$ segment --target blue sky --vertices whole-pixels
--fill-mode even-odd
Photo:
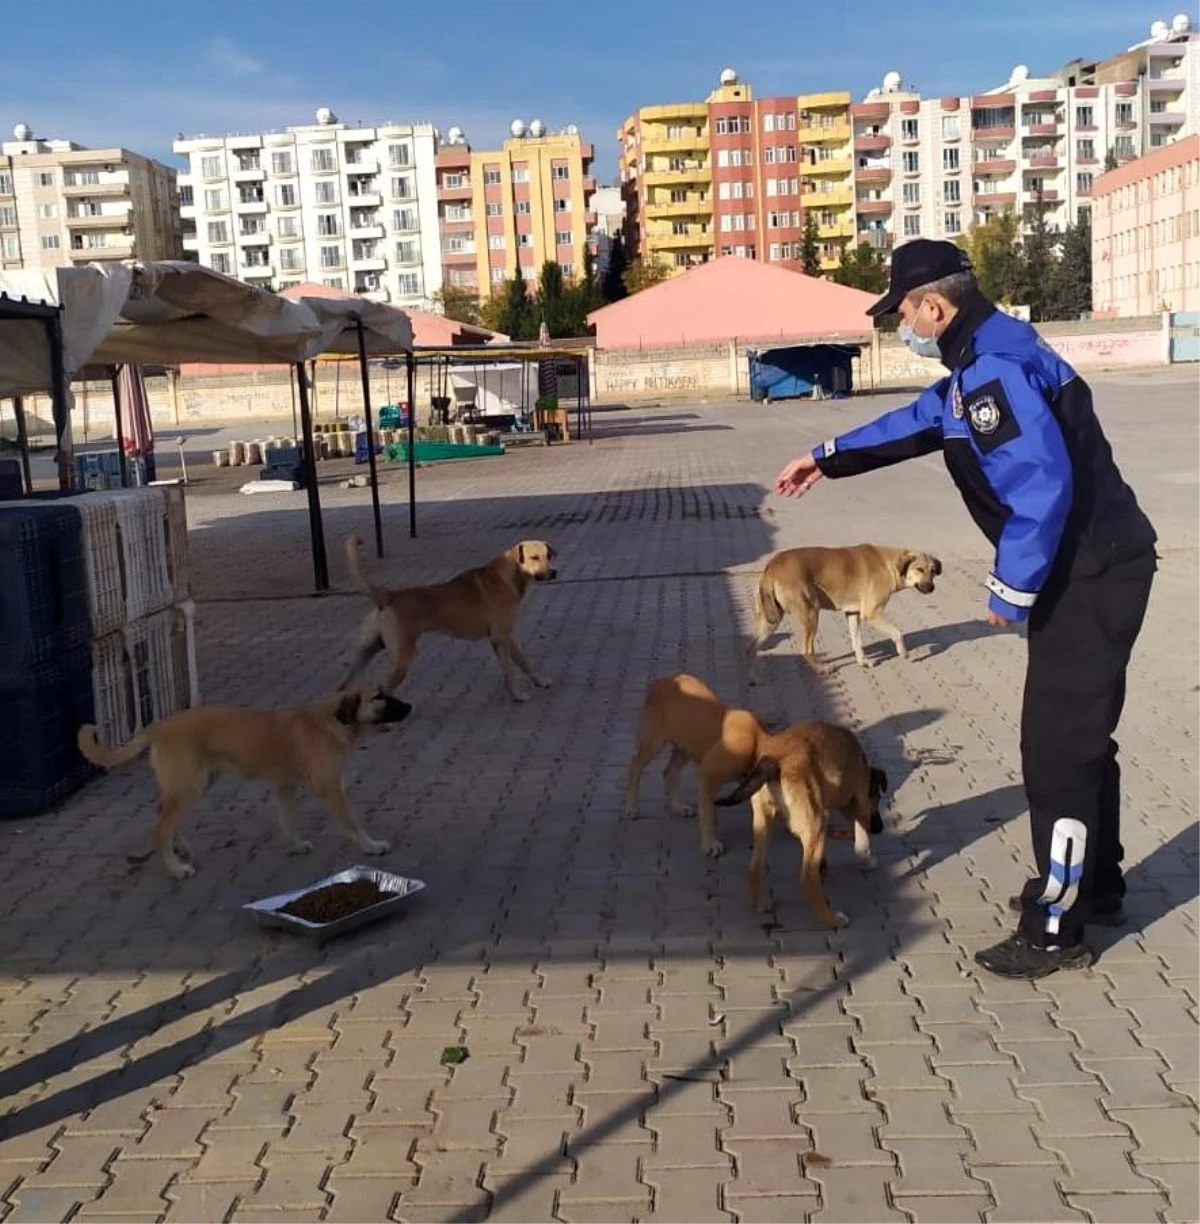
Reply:
[[[222,133],[309,122],[316,107],[327,104],[345,121],[430,120],[443,130],[457,123],[476,147],[495,146],[514,117],[543,119],[552,129],[574,122],[597,147],[597,173],[606,181],[616,170],[615,128],[636,106],[703,97],[728,64],[762,96],[850,87],[858,97],[894,68],[925,95],[974,92],[1003,83],[1017,62],[1045,72],[1077,56],[1108,56],[1147,36],[1152,20],[1168,20],[1183,4],[1123,0],[1009,0],[990,7],[946,6],[925,0],[762,0],[744,7],[726,0],[609,0],[587,6],[546,0],[451,0],[442,4],[339,3],[335,0],[106,0],[8,0],[1,25],[0,131],[26,121],[40,136],[69,138],[85,144],[118,144],[171,161],[175,134]],[[746,29],[730,31],[730,15],[745,12]]]

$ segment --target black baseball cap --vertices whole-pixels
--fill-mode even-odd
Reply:
[[[891,261],[889,290],[865,313],[873,318],[895,313],[904,298],[914,290],[948,276],[973,270],[968,254],[952,242],[923,239],[914,239],[895,248]]]

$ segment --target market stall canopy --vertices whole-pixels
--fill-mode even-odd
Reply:
[[[308,355],[329,354],[359,354],[357,319],[362,321],[367,355],[382,356],[410,351],[413,346],[413,327],[404,311],[386,304],[372,301],[358,294],[311,283],[302,283],[285,289],[280,296],[290,302],[304,306],[316,317],[322,328],[321,345]]]

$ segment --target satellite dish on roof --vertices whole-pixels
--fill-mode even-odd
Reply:
[[[13,129],[13,136],[18,141],[30,141],[33,137],[33,131],[31,127],[24,123],[17,123]]]
[[[447,143],[451,145],[456,145],[464,142],[464,134],[462,129],[457,126],[453,126],[448,130],[447,137]]]
[[[525,136],[526,132],[526,126],[523,120],[515,119],[510,123],[510,132],[513,138],[519,139]]]
[[[1171,29],[1173,33],[1178,35],[1190,32],[1191,28],[1191,20],[1188,14],[1184,13],[1179,13],[1173,19],[1171,25]]]
[[[529,126],[529,135],[535,138],[539,138],[545,135],[546,129],[546,125],[539,119],[534,119]]]
[[[336,116],[330,108],[326,107],[321,107],[317,109],[315,116],[317,124],[324,126],[332,125],[337,122]]]
[[[733,68],[727,67],[721,71],[719,79],[721,85],[732,85],[738,83],[738,74]]]
[[[1030,69],[1025,64],[1018,64],[1012,71],[1010,78],[1010,83],[1022,83],[1028,80],[1030,73]]]
[[[899,90],[902,84],[902,77],[900,73],[895,71],[891,71],[885,74],[882,84],[882,88],[884,92],[895,92]]]
[[[574,136],[579,134],[579,129],[577,125],[573,123],[567,125],[565,130],[567,135]]]
[[[1150,36],[1152,40],[1160,41],[1165,39],[1169,36],[1170,28],[1165,21],[1156,21],[1152,23],[1150,30]]]

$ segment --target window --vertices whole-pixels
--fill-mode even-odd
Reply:
[[[913,142],[919,140],[919,119],[915,118],[903,118],[901,121],[901,139],[908,142]]]
[[[943,115],[941,119],[941,124],[942,140],[956,139],[960,137],[960,117],[957,113],[956,114]]]
[[[921,197],[921,184],[918,182],[905,182],[902,186],[902,193],[903,203],[907,205],[919,205]]]
[[[210,222],[207,227],[208,241],[212,245],[225,244],[229,243],[228,227],[226,222]]]
[[[527,200],[519,200],[515,202],[515,215],[530,215],[531,211],[531,203]]]
[[[522,166],[513,168],[511,177],[514,184],[524,184],[530,181],[529,171],[527,167]]]
[[[575,276],[575,267],[573,263],[567,262],[560,265],[564,278],[569,280]]]
[[[1090,195],[1092,189],[1093,175],[1091,172],[1082,171],[1077,173],[1076,180],[1076,193],[1082,195]]]
[[[317,221],[317,231],[320,236],[338,236],[340,232],[340,217],[335,213],[318,214]]]
[[[1116,137],[1114,144],[1114,153],[1117,158],[1131,159],[1134,155],[1134,143],[1132,135],[1122,135]]]
[[[961,212],[954,211],[943,213],[943,226],[944,232],[948,235],[956,235],[962,232]]]
[[[778,260],[780,257],[780,244],[770,244],[769,248],[769,260]]]
[[[461,189],[469,187],[469,177],[466,173],[460,172],[454,173],[447,173],[443,175],[441,184],[444,189]],[[405,182],[409,181],[406,175]],[[402,180],[395,180],[398,182]]]
[[[502,177],[501,172],[497,169],[489,168],[484,171],[484,181],[485,185],[499,185],[502,181]]]
[[[318,147],[311,150],[311,167],[314,172],[332,172],[336,166],[334,151],[331,147]]]
[[[919,153],[916,151],[905,151],[902,156],[903,159],[902,164],[905,173],[918,173],[920,168]]]
[[[296,207],[297,201],[297,190],[295,184],[282,184],[276,186],[276,202],[279,207],[288,208]]]
[[[451,204],[446,206],[445,213],[445,220],[448,222],[470,222],[472,218],[470,207],[464,204]]]
[[[240,219],[239,232],[240,236],[253,236],[266,233],[266,217],[258,216],[252,217],[244,217]]]
[[[719,227],[722,232],[727,232],[731,231],[733,227],[732,222],[732,215],[725,214],[720,217]]]
[[[1076,107],[1075,115],[1076,127],[1082,127],[1089,128],[1094,126],[1094,111],[1092,106],[1088,105],[1081,105]]]
[[[771,178],[766,181],[766,195],[769,197],[773,197],[777,195],[778,180]]]
[[[60,239],[58,235],[43,235],[41,238],[41,246],[43,250],[57,250],[60,246]]]
[[[730,163],[729,160],[729,150],[723,149],[718,151],[717,158],[717,162],[718,168],[728,168]],[[772,153],[774,150],[768,150],[768,153]],[[768,157],[768,160],[773,160],[773,157]]]
[[[0,195],[10,195],[14,194],[13,181],[11,174],[4,172],[0,172]]]
[[[517,237],[518,239],[518,247],[527,248],[533,246],[532,234],[528,233],[519,233]]]
[[[420,294],[421,290],[421,278],[419,273],[401,273],[398,278],[400,294],[406,296],[416,296]]]
[[[391,178],[391,198],[396,199],[413,199],[413,192],[412,187],[413,181],[411,176],[405,175]],[[452,185],[449,181],[450,175],[443,182],[448,187]],[[465,176],[458,176],[463,178],[464,182],[459,186],[466,186]]]
[[[276,151],[271,153],[271,170],[273,174],[282,175],[290,175],[294,173],[294,159],[291,151]]]
[[[1133,103],[1129,102],[1118,102],[1116,105],[1116,113],[1115,115],[1117,123],[1132,123],[1134,119]]]
[[[334,204],[337,199],[337,185],[335,180],[322,180],[314,184],[315,202],[320,205],[327,205]]]
[[[722,182],[718,188],[718,198],[723,201],[731,199],[731,184],[727,182]]]
[[[717,117],[714,123],[714,130],[717,135],[727,135],[729,130],[727,117]]]
[[[201,161],[201,174],[206,179],[211,179],[225,177],[224,166],[224,159],[221,155],[204,156]]]
[[[763,115],[763,131],[768,133],[775,131],[775,117],[773,113],[768,113]]]
[[[410,147],[405,143],[389,144],[389,164],[393,167],[401,167],[410,165]]]
[[[205,202],[205,208],[207,212],[219,212],[226,211],[228,206],[225,189],[207,189],[204,194]]]
[[[264,202],[264,194],[262,186],[259,183],[247,186],[242,186],[239,190],[239,201],[243,204],[255,204]]]
[[[54,219],[57,215],[57,203],[45,203],[39,206],[39,214],[42,219]]]
[[[916,237],[920,235],[921,229],[921,219],[919,214],[908,214],[903,219],[903,232],[905,237]]]
[[[572,235],[571,231],[556,231],[555,239],[558,246],[567,246],[572,245]],[[686,226],[684,231],[686,233]]]
[[[320,247],[320,263],[322,268],[337,268],[342,266],[344,262],[342,248],[336,245],[325,245]]]
[[[231,256],[226,253],[215,253],[210,256],[210,265],[213,270],[226,275],[231,275],[232,271],[232,263]]]
[[[17,214],[15,205],[0,205],[0,227],[16,228],[17,224]]]
[[[486,204],[486,215],[489,217],[498,217],[502,216],[503,210],[503,206],[501,202],[490,202]]]
[[[490,278],[493,283],[500,283],[506,280],[506,273],[504,267],[493,267],[490,272]]]
[[[942,152],[943,158],[943,171],[950,173],[958,172],[960,169],[960,149],[957,147],[944,148]]]
[[[680,188],[675,188],[670,190],[670,203],[687,203],[687,193],[686,189]]]
[[[416,242],[411,240],[398,241],[395,248],[397,262],[403,264],[409,264],[419,262]]]
[[[571,212],[571,200],[564,198],[554,200],[554,211],[560,213]]]
[[[489,248],[493,250],[501,250],[505,249],[505,238],[503,234],[490,234],[488,240]]]
[[[1087,137],[1087,139],[1080,139],[1076,141],[1076,158],[1082,161],[1091,161],[1095,160],[1095,141]]]
[[[393,228],[400,231],[412,231],[418,228],[416,211],[411,208],[402,208],[393,211]]]
[[[295,216],[286,216],[278,218],[277,227],[277,231],[280,237],[290,239],[299,237],[298,220]]]
[[[943,202],[949,204],[956,204],[961,203],[961,185],[959,180],[955,179],[943,182]]]
[[[537,269],[532,265],[523,265],[520,270],[522,279],[528,282],[534,281],[537,277]]]
[[[242,256],[244,266],[248,268],[261,267],[269,266],[269,254],[267,249],[259,247],[244,250]]]
[[[563,181],[569,180],[570,174],[570,166],[560,164],[552,166],[552,178],[556,180]]]

